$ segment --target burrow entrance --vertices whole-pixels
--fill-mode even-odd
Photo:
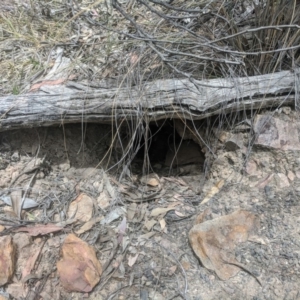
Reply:
[[[174,120],[163,120],[156,122],[151,122],[148,126],[144,124],[135,127],[131,124],[126,126],[120,127],[120,131],[115,139],[114,150],[119,161],[127,161],[132,166],[141,170],[146,167],[155,171],[164,170],[175,171],[171,173],[176,173],[178,168],[184,168],[190,165],[197,166],[198,173],[202,171],[205,159],[204,151],[202,147],[205,143],[201,134],[203,131],[201,123],[183,122],[180,120]]]

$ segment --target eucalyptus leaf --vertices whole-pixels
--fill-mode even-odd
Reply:
[[[39,205],[36,201],[30,198],[25,198],[22,209],[28,209],[36,207]],[[7,195],[3,196],[0,196],[0,200],[1,200],[5,203],[10,206],[12,206],[11,197]]]

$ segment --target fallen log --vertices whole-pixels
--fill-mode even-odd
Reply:
[[[190,120],[199,120],[210,116],[247,110],[271,107],[275,108],[283,105],[297,105],[299,101],[300,75],[300,68],[292,71],[284,71],[276,73],[250,77],[217,79],[199,81],[186,79],[170,79],[147,82],[143,86],[121,87],[98,87],[92,84],[68,82],[63,86],[47,86],[47,92],[31,93],[20,95],[10,95],[0,97],[0,131],[23,128],[82,122],[110,123],[117,119],[124,119],[131,120],[144,118],[151,121],[167,118],[178,118]]]

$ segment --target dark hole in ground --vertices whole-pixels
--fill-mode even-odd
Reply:
[[[144,158],[145,150],[147,150],[151,164],[160,163],[164,164],[168,153],[172,147],[180,142],[181,139],[179,135],[176,131],[171,121],[167,121],[162,124],[157,123],[149,125],[148,142],[146,146],[145,139],[142,139],[141,147],[137,154],[137,158]],[[147,147],[147,149],[144,148]]]
[[[154,169],[161,168],[172,169],[190,164],[203,165],[204,161],[204,156],[199,145],[191,139],[184,139],[180,136],[175,127],[173,120],[164,120],[156,123],[150,123],[148,133],[143,135],[143,136],[140,140],[140,147],[133,162],[142,165],[147,163]],[[199,172],[203,171],[200,167]],[[147,137],[147,143],[144,141]],[[145,159],[145,155],[147,155],[147,159]]]
[[[174,125],[174,121],[169,119],[149,124],[148,136],[145,132],[146,127],[144,123],[141,131],[135,136],[131,144],[128,141],[136,129],[134,128],[133,124],[127,123],[128,125],[120,127],[118,131],[110,125],[86,123],[87,124],[67,124],[63,127],[57,126],[19,130],[4,132],[0,133],[0,146],[6,149],[5,152],[14,153],[18,156],[24,155],[30,157],[36,156],[41,157],[46,156],[49,161],[53,164],[63,164],[67,162],[74,168],[102,167],[106,170],[121,171],[126,163],[133,173],[138,174],[145,171],[145,153],[148,158],[147,162],[149,167],[146,171],[152,172],[153,171],[158,172],[163,169],[165,174],[169,174],[169,170],[175,170],[172,174],[176,173],[176,168],[186,165],[198,165],[197,170],[202,171],[201,165],[204,160],[204,156],[199,145],[190,139],[182,139]],[[147,137],[147,146],[144,145]],[[122,143],[122,147],[116,145]]]

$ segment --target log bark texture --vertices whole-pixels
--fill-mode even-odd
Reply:
[[[185,79],[171,79],[148,82],[142,86],[124,87],[113,87],[82,83],[68,82],[63,86],[43,86],[39,92],[19,95],[0,96],[0,131],[30,127],[47,126],[65,123],[90,122],[109,123],[126,118],[127,120],[142,119],[152,121],[167,118],[179,118],[191,120],[199,120],[210,116],[227,113],[232,113],[243,110],[256,109],[271,107],[275,108],[284,105],[296,105],[299,101],[300,77],[300,68],[292,71],[284,71],[276,73],[251,77],[206,80],[200,81]]]

